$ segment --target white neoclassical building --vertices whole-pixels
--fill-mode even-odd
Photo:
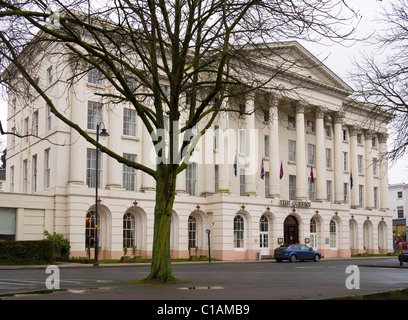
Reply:
[[[265,92],[259,92],[229,101],[230,106],[247,111],[245,115],[223,114],[201,140],[186,170],[179,174],[171,228],[172,257],[187,257],[191,248],[204,255],[208,255],[208,238],[205,230],[210,230],[211,257],[226,260],[255,259],[273,254],[273,249],[283,243],[306,243],[322,252],[325,257],[343,257],[362,252],[378,253],[392,251],[392,216],[388,208],[388,190],[387,163],[380,158],[386,150],[387,132],[386,125],[378,116],[371,122],[371,107],[349,99],[352,89],[322,64],[296,41],[277,44],[304,63],[315,62],[316,67],[300,69],[295,78],[304,85],[296,93],[300,98],[277,97],[265,100]],[[21,101],[19,97],[9,96],[7,129],[12,132],[36,135],[19,138],[9,134],[7,142],[7,193],[0,194],[0,207],[9,208],[0,212],[0,220],[11,221],[14,214],[16,224],[3,228],[16,239],[42,239],[44,230],[63,234],[71,241],[71,256],[87,256],[87,245],[92,246],[95,233],[95,175],[99,174],[99,214],[100,254],[106,258],[120,258],[125,246],[135,248],[136,255],[150,258],[153,240],[154,181],[148,175],[131,169],[102,154],[98,174],[95,169],[95,148],[72,129],[53,116],[43,100],[33,93],[29,100]],[[69,88],[63,78],[66,68],[60,68],[52,59],[44,62],[38,78],[61,112],[94,136],[97,122],[102,120],[110,136],[102,142],[114,151],[152,167],[152,142],[134,109],[125,103],[104,105],[98,99],[97,92],[112,90],[108,84],[94,75],[93,71]]]

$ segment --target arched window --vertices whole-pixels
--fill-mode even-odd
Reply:
[[[313,248],[317,248],[317,224],[315,219],[313,217],[310,221],[310,246]]]
[[[188,239],[189,247],[197,247],[197,222],[195,217],[191,216],[189,216],[188,223]]]
[[[262,215],[260,219],[260,227],[259,225],[260,232],[268,232],[269,227],[269,223],[268,218],[264,215]]]
[[[350,249],[357,249],[358,247],[358,230],[357,223],[356,221],[352,219],[349,223],[350,237]]]
[[[85,237],[85,243],[86,247],[94,247],[95,239],[95,229],[96,231],[95,224],[95,212],[93,211],[89,211],[86,216]],[[99,243],[101,243],[100,240],[100,226],[98,229],[98,233]],[[98,216],[98,224],[101,225],[101,221],[99,213]]]
[[[123,247],[132,247],[136,246],[136,240],[135,242],[136,236],[136,220],[133,214],[132,214],[128,212],[124,214],[123,219]]]
[[[387,230],[386,223],[383,221],[381,221],[378,226],[378,245],[380,249],[385,249],[387,246]]]
[[[332,219],[330,222],[330,248],[337,248],[337,227],[336,222]]]
[[[373,247],[373,234],[372,236],[373,229],[371,221],[367,220],[366,220],[363,225],[363,234],[364,248],[365,250],[372,249]]]
[[[242,216],[238,215],[234,217],[234,224],[233,228],[234,232],[234,248],[244,248],[244,220]]]

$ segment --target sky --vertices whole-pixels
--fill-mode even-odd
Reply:
[[[353,67],[353,60],[358,61],[362,56],[364,52],[369,53],[373,48],[369,46],[366,41],[361,41],[350,43],[346,45],[339,44],[325,45],[317,43],[304,42],[300,41],[303,46],[320,60],[332,71],[350,85],[349,74]],[[362,18],[357,28],[357,37],[365,37],[378,31],[384,26],[375,21],[387,1],[369,0],[351,0],[346,3],[352,3],[353,9],[360,12]],[[408,183],[408,160],[405,156],[389,168],[389,184],[402,183]],[[4,127],[6,126],[7,105],[0,102],[0,119]],[[4,137],[0,137],[0,150],[5,146]]]

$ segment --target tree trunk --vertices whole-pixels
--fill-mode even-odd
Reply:
[[[176,184],[176,176],[175,169],[170,166],[163,165],[157,169],[158,176],[156,184],[156,200],[154,216],[154,227],[153,248],[151,269],[150,274],[146,280],[153,282],[159,282],[163,283],[175,281],[175,279],[172,273],[170,255],[170,236],[171,222]]]

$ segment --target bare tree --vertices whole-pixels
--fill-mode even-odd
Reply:
[[[385,4],[381,13],[378,23],[384,26],[382,30],[373,36],[372,43],[375,48],[374,54],[364,56],[361,62],[355,62],[355,72],[352,73],[351,78],[354,82],[356,89],[355,96],[359,99],[373,106],[373,115],[380,117],[387,122],[391,122],[389,127],[390,137],[392,144],[388,154],[390,160],[395,161],[402,157],[406,152],[408,145],[408,54],[408,1],[404,0],[395,0]]]
[[[261,89],[270,93],[283,92],[282,79],[290,83],[290,71],[295,65],[298,69],[305,64],[288,56],[275,42],[285,39],[301,39],[318,40],[325,37],[339,42],[354,30],[350,23],[355,14],[343,1],[315,0],[270,1],[254,0],[178,0],[174,1],[158,0],[115,1],[105,5],[100,3],[91,6],[90,1],[0,1],[0,58],[3,76],[1,81],[15,94],[29,96],[33,90],[49,105],[53,114],[98,148],[121,163],[142,171],[156,180],[156,195],[153,256],[149,280],[165,282],[173,280],[170,262],[170,227],[177,175],[184,170],[198,140],[212,124],[221,111],[240,112],[225,103],[226,99]],[[96,93],[105,101],[131,103],[152,138],[159,161],[154,169],[142,163],[130,161],[99,143],[81,127],[70,119],[56,106],[36,79],[36,74],[41,71],[43,59],[56,59],[66,71],[64,80],[72,85],[91,70],[96,70],[114,90]],[[167,154],[162,146],[164,137],[159,133],[166,129],[166,119],[168,119],[170,133]],[[293,89],[302,85],[298,79],[287,87]],[[186,119],[177,129],[182,116]],[[179,134],[185,137],[179,145]],[[181,100],[186,97],[189,101],[188,105]]]

